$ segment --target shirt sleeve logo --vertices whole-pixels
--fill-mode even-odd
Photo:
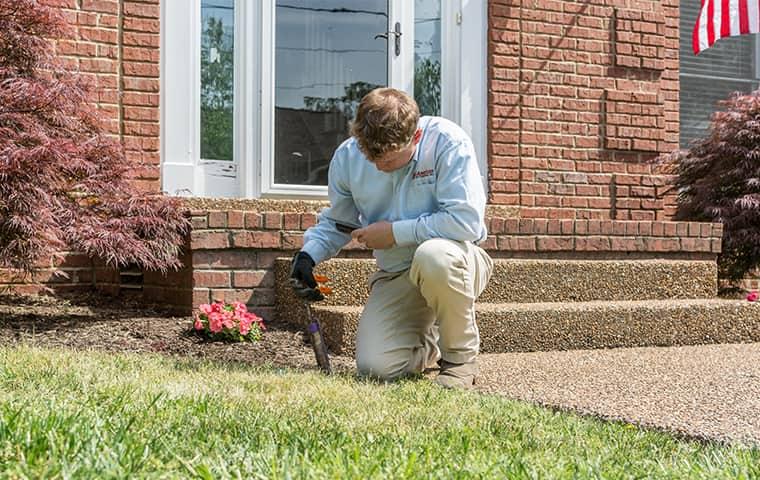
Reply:
[[[413,179],[423,178],[432,176],[434,174],[434,170],[432,169],[427,169],[429,170],[418,171],[413,174]]]

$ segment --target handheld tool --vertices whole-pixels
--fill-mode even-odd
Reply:
[[[312,314],[311,303],[305,300],[304,304],[307,311],[308,326],[307,328],[315,355],[318,366],[327,374],[332,374],[327,347],[321,332],[321,327],[318,319]]]
[[[299,295],[306,309],[307,317],[307,333],[311,342],[319,368],[328,374],[332,373],[327,348],[322,335],[320,323],[316,316],[313,315],[310,302],[319,300],[324,298],[319,290],[315,289],[314,295],[310,295],[307,299]],[[295,290],[302,291],[308,288],[301,282],[294,278],[288,279]]]

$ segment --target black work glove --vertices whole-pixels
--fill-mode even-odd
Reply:
[[[293,288],[296,295],[301,298],[308,301],[319,301],[324,299],[324,297],[317,287],[318,285],[313,274],[314,261],[309,254],[303,251],[299,251],[293,258],[291,266],[290,283]]]

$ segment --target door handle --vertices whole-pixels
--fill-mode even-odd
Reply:
[[[391,31],[375,35],[374,39],[382,38],[388,41],[389,35],[393,35],[394,37],[395,56],[399,56],[401,52],[401,37],[402,35],[400,22],[396,22],[394,27],[394,31]]]

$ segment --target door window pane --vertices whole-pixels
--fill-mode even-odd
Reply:
[[[373,37],[388,30],[388,0],[278,0],[276,4],[275,47],[275,184],[326,185],[328,165],[336,147],[348,137],[348,126],[362,97],[373,88],[388,85],[387,40]]]
[[[423,115],[441,115],[441,0],[415,0],[414,63],[415,67],[414,86],[414,96]]]
[[[201,7],[202,28],[201,33],[201,128],[200,151],[202,159],[233,161],[233,108],[234,98],[233,94],[234,72],[233,52],[234,44],[234,0],[202,0]]]
[[[692,49],[692,33],[701,5],[701,0],[683,0],[680,5],[680,142],[681,148],[688,148],[690,142],[708,133],[711,115],[719,108],[718,101],[726,99],[733,92],[738,91],[746,93],[758,88],[755,70],[756,61],[755,34],[721,39],[710,48],[695,56]]]

